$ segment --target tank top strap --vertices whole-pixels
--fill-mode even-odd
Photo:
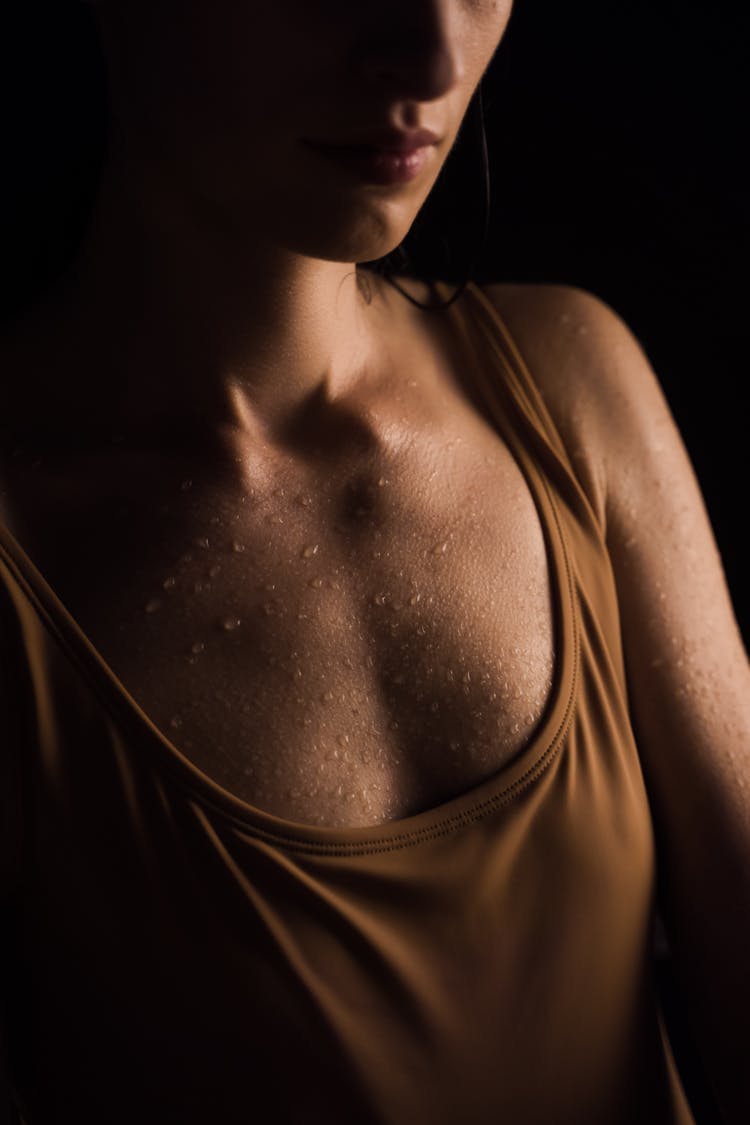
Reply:
[[[542,472],[547,482],[578,519],[601,535],[602,530],[589,498],[578,477],[572,460],[535,380],[507,325],[492,302],[475,282],[469,281],[463,295],[447,311],[470,359],[470,370],[467,374],[478,402],[494,422],[519,462],[528,471],[535,468]],[[450,285],[436,280],[434,287],[443,300],[450,295]]]
[[[7,566],[8,556],[4,548],[4,526],[0,521],[0,744],[0,876],[0,907],[10,898],[20,880],[23,857],[23,837],[27,814],[24,807],[27,799],[23,768],[25,740],[25,721],[33,711],[33,689],[29,679],[29,668],[25,649],[19,592],[11,569]]]

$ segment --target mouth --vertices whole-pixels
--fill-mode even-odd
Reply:
[[[405,158],[427,147],[418,145],[406,148],[383,146],[372,144],[364,144],[342,145],[309,142],[315,148],[326,153],[344,155],[356,157],[364,157],[385,156],[397,158]]]
[[[305,143],[332,164],[368,183],[389,186],[408,183],[417,178],[432,156],[434,149],[433,145],[424,145],[408,150],[392,150],[371,145],[338,145]]]
[[[422,128],[407,132],[403,132],[397,129],[383,129],[371,132],[359,141],[325,142],[309,142],[323,147],[340,148],[345,148],[352,151],[367,152],[386,152],[390,154],[405,154],[413,152],[419,149],[440,143],[440,138],[430,130]]]

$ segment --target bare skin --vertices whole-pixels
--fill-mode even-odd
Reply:
[[[648,359],[631,331],[611,309],[591,294],[560,286],[502,286],[492,294],[539,385],[605,533],[618,595],[631,716],[650,799],[657,848],[659,905],[698,1046],[725,1122],[736,1125],[750,1120],[750,1092],[746,1056],[750,987],[747,952],[750,935],[750,666],[736,622],[709,519],[688,456]]]
[[[237,28],[222,4],[207,25],[195,0],[181,23],[160,3],[144,39],[141,5],[102,4],[122,124],[91,237],[67,285],[2,342],[2,367],[17,374],[2,446],[5,520],[129,691],[174,743],[228,789],[283,817],[334,825],[372,824],[431,807],[491,775],[524,745],[548,696],[554,657],[548,569],[533,503],[504,444],[466,400],[460,364],[441,332],[384,289],[366,306],[354,286],[353,263],[379,257],[400,243],[438,174],[439,158],[425,177],[397,194],[345,188],[301,157],[295,139],[325,125],[331,139],[353,139],[363,124],[431,125],[450,142],[507,22],[510,5],[438,2],[410,6],[413,55],[391,53],[405,33],[402,4],[339,5],[336,37],[317,34],[303,4],[235,6],[260,26]],[[651,369],[626,326],[597,299],[563,286],[498,286],[491,291],[543,393],[606,534],[620,603],[630,704],[653,811],[658,846],[661,908],[705,1060],[727,1122],[750,1120],[750,1090],[744,1056],[750,995],[746,952],[750,926],[750,675],[700,493]],[[186,58],[211,82],[179,81]],[[144,41],[139,67],[125,66],[134,43]],[[239,66],[247,43],[261,42],[250,66]],[[298,27],[301,44],[282,47],[282,33]],[[196,105],[195,94],[208,89],[217,101]],[[361,55],[362,43],[378,44],[381,54]]]
[[[109,70],[112,116],[109,154],[90,226],[72,269],[5,342],[6,362],[17,375],[13,419],[18,457],[3,453],[6,519],[102,655],[157,726],[207,773],[248,802],[291,819],[334,825],[373,824],[434,805],[478,783],[516,752],[536,725],[549,692],[553,660],[546,558],[534,505],[511,458],[451,384],[450,363],[405,298],[377,283],[368,302],[357,284],[354,263],[387,254],[404,238],[454,144],[468,104],[508,24],[511,2],[403,4],[334,5],[327,14],[298,0],[282,5],[180,3],[178,20],[171,0],[145,6],[105,0],[95,8]],[[420,178],[396,189],[353,180],[306,148],[302,140],[353,141],[388,125],[402,129],[430,126],[440,137]],[[491,492],[508,503],[488,520],[475,499]],[[517,579],[534,576],[522,595]]]
[[[86,366],[107,365],[97,373],[95,402],[103,425],[113,424],[139,441],[147,429],[163,437],[165,423],[196,428],[207,437],[226,424],[238,428],[259,452],[273,454],[314,395],[330,404],[388,365],[382,301],[367,302],[356,283],[355,263],[380,258],[403,242],[456,141],[472,96],[505,32],[512,8],[509,0],[438,0],[406,6],[397,0],[352,4],[290,0],[280,4],[161,0],[147,4],[100,0],[95,9],[108,67],[111,109],[108,157],[91,221],[73,268],[53,300],[73,339],[86,336]],[[439,136],[418,179],[397,187],[372,184],[344,172],[308,146],[307,141],[354,143],[385,127],[409,132],[424,126]]]
[[[461,393],[460,370],[445,351],[444,328],[395,294],[391,338],[401,341],[401,360],[387,378],[340,403],[336,413],[313,414],[291,448],[261,459],[233,434],[197,462],[193,450],[166,446],[133,450],[96,439],[91,449],[78,437],[55,449],[37,436],[3,451],[4,519],[125,687],[166,736],[207,774],[249,803],[287,819],[334,826],[374,824],[424,810],[464,791],[494,773],[524,745],[538,722],[549,694],[553,664],[553,631],[545,550],[533,500],[506,446]],[[34,371],[66,383],[72,365],[60,367],[60,345],[37,333],[45,348],[18,341],[10,370],[27,372],[16,384],[43,401]],[[40,417],[16,402],[14,414],[31,418],[38,434]]]

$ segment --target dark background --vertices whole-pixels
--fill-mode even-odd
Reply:
[[[620,313],[638,337],[662,383],[701,481],[746,643],[750,635],[750,601],[747,581],[746,488],[748,475],[747,338],[748,174],[744,158],[748,145],[748,4],[587,0],[568,3],[520,0],[514,12],[492,95],[492,167],[498,196],[491,256],[504,280],[566,281],[592,290]]]
[[[745,489],[748,460],[743,386],[748,370],[745,347],[748,237],[748,176],[742,162],[747,148],[749,6],[736,0],[628,0],[516,0],[509,27],[484,80],[484,93],[492,186],[491,229],[473,276],[478,280],[555,282],[582,286],[606,300],[634,330],[662,383],[701,482],[745,642],[750,635],[750,591],[746,582]],[[0,20],[0,87],[5,171],[0,184],[0,316],[9,315],[55,274],[75,247],[91,202],[104,141],[104,79],[87,9],[71,0],[6,0]],[[442,249],[423,260],[423,269],[458,283],[480,240],[481,190],[479,151],[466,132],[420,218]],[[449,243],[449,258],[442,253],[443,235]]]
[[[750,637],[750,593],[746,579],[746,410],[743,406],[747,325],[748,177],[742,158],[747,147],[749,6],[728,0],[672,2],[668,0],[516,0],[507,32],[484,83],[492,198],[489,237],[474,275],[477,280],[550,281],[589,288],[622,315],[640,341],[660,379],[701,480],[743,634]],[[0,315],[9,315],[53,275],[78,242],[96,183],[106,118],[103,76],[87,10],[72,0],[6,0],[0,20],[0,57],[3,152],[7,164],[0,188],[1,222]],[[421,216],[441,254],[431,255],[439,276],[459,282],[480,236],[481,190],[479,152],[466,133]],[[450,259],[442,257],[442,236],[450,242]],[[452,230],[445,230],[444,213],[452,216]]]
[[[721,553],[745,645],[750,637],[750,591],[747,584],[746,485],[748,476],[747,347],[748,172],[748,53],[750,41],[750,4],[617,0],[516,0],[510,25],[483,83],[493,193],[489,237],[476,277],[480,280],[547,282],[579,285],[601,297],[623,317],[639,340],[661,382],[698,474]],[[446,166],[446,194],[455,197],[449,212],[466,215],[449,266],[440,273],[458,283],[481,228],[481,170],[478,146],[467,140],[454,175]]]
[[[471,272],[478,280],[572,283],[599,295],[623,317],[638,338],[660,380],[700,481],[746,647],[750,638],[750,592],[746,578],[749,550],[745,527],[748,509],[747,311],[748,209],[748,45],[750,41],[750,4],[662,0],[516,0],[510,25],[483,83],[492,188],[489,236],[479,268]],[[673,1051],[698,1125],[720,1125],[721,1120],[701,1064],[666,945],[658,945],[657,975]],[[463,214],[447,270],[437,265],[446,255],[434,255],[438,274],[460,283],[482,229],[480,155],[468,132],[454,172],[446,167],[446,203],[437,200],[439,214]]]
[[[492,190],[490,233],[472,275],[476,280],[572,283],[599,295],[625,319],[640,341],[662,383],[701,482],[745,641],[750,635],[750,591],[747,584],[746,485],[748,458],[745,264],[748,252],[747,93],[748,4],[661,0],[516,0],[510,26],[484,81]],[[104,137],[103,77],[87,11],[69,0],[6,1],[0,21],[1,108],[5,167],[0,190],[0,317],[13,315],[61,269],[77,243],[93,196]],[[437,276],[461,282],[480,238],[482,214],[479,150],[463,138],[422,215],[424,231],[450,213],[454,230],[433,227],[433,267]],[[700,1125],[718,1121],[705,1090],[667,958],[659,960],[660,980],[676,1051]]]

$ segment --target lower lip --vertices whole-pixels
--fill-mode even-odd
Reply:
[[[431,146],[421,147],[407,152],[397,153],[392,151],[355,149],[337,146],[310,145],[313,149],[371,183],[389,185],[407,183],[417,178],[423,169],[430,155]]]

